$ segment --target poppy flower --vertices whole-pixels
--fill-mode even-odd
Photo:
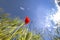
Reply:
[[[30,19],[27,15],[25,18],[25,24],[28,24],[30,21]]]

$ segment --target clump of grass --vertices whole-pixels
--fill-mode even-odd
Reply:
[[[14,30],[18,27],[22,25],[23,21],[21,19],[17,18],[14,19],[10,18],[9,18],[5,15],[1,16],[0,17],[0,40],[42,40],[40,36],[40,34],[33,34],[32,32],[28,31],[29,29],[28,28],[24,26],[20,27],[20,29],[18,31],[14,32]],[[13,33],[14,33],[14,34],[13,35]]]

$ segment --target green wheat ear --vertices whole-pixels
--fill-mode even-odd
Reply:
[[[12,39],[21,40],[40,40],[41,37],[37,34],[33,35],[33,33],[29,31],[28,32],[28,28],[24,26],[23,28],[22,24],[23,25],[22,23],[24,22],[18,18],[19,19],[16,18],[14,19],[2,16],[1,15],[2,18],[0,20],[0,40],[14,40]],[[21,26],[22,26],[18,31],[17,29],[17,32],[14,32],[14,35],[11,33],[18,27]]]

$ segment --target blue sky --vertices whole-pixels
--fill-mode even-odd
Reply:
[[[43,30],[40,30],[45,28],[45,26],[44,24],[47,24],[45,23],[46,19],[45,21],[46,17],[47,16],[52,13],[49,12],[52,12],[52,7],[55,11],[53,11],[54,13],[57,9],[56,8],[55,2],[54,4],[54,0],[0,0],[0,8],[2,8],[6,11],[4,12],[7,12],[11,14],[11,17],[14,17],[18,16],[22,19],[24,19],[25,16],[29,16],[32,22],[29,24],[31,30],[35,30],[35,29],[39,32]],[[47,38],[49,38],[48,35],[46,39],[43,40],[51,40]],[[49,23],[49,19],[48,22],[46,23]],[[51,25],[51,27],[52,27],[52,26]],[[47,34],[47,33],[46,32],[46,34]]]

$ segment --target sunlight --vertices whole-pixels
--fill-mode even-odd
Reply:
[[[53,13],[53,20],[56,24],[60,19],[60,7],[58,3],[60,1],[56,0],[55,1],[55,3],[58,10],[54,15]]]

